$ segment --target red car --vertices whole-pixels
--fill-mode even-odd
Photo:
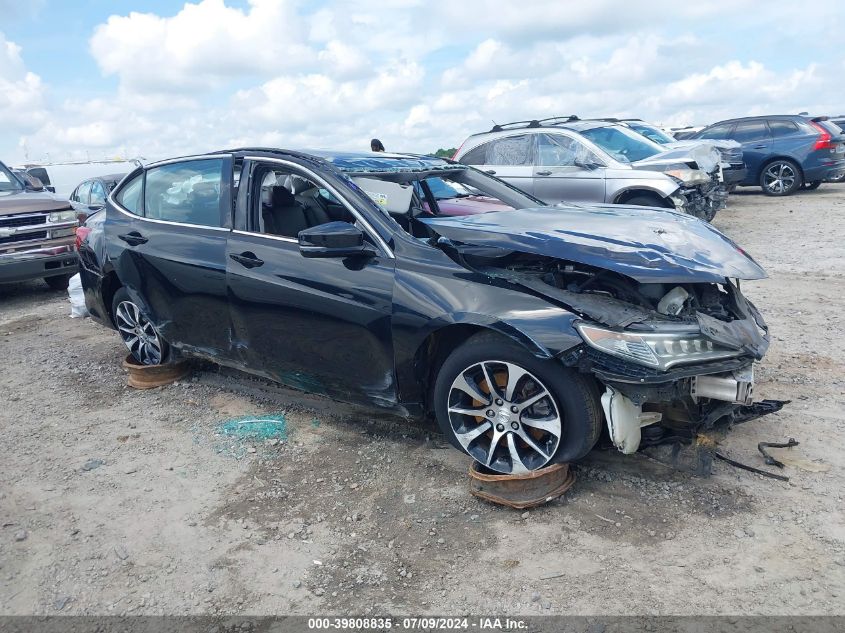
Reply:
[[[423,202],[423,208],[434,215],[443,216],[465,216],[512,209],[513,208],[494,198],[478,194],[467,188],[462,187],[459,191],[457,184],[450,184],[438,177],[429,177],[423,181],[428,191],[419,186],[418,193]],[[430,199],[434,198],[437,209],[433,211]]]

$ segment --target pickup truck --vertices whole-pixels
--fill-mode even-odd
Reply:
[[[78,260],[74,247],[76,229],[80,223],[77,214],[69,202],[22,180],[0,161],[0,284],[42,278],[52,289],[66,289],[71,276],[77,272]]]

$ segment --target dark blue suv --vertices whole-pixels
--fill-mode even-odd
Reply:
[[[711,125],[691,137],[699,139],[731,139],[742,143],[743,156],[748,169],[747,178],[738,184],[744,186],[760,186],[766,194],[775,196],[788,195],[802,188],[816,189],[824,180],[836,179],[845,171],[845,135],[840,128],[823,117],[812,118],[800,115],[775,115],[731,119]]]

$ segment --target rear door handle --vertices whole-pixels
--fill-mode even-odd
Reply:
[[[252,268],[261,266],[265,263],[253,253],[248,251],[240,254],[230,254],[230,258],[247,268]]]
[[[485,170],[485,173],[492,175],[495,175],[496,173],[496,171],[494,170]]]
[[[548,176],[552,174],[552,172],[547,170],[542,170],[544,171],[538,171],[537,170],[536,175],[541,176]]]
[[[146,243],[149,240],[136,231],[132,231],[131,233],[118,235],[118,238],[122,240],[131,245],[138,245]]]

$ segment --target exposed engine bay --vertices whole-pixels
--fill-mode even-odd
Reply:
[[[641,283],[614,272],[565,261],[518,253],[496,257],[493,252],[471,247],[459,248],[466,264],[482,273],[520,285],[566,307],[584,319],[576,325],[586,344],[564,354],[563,362],[597,378],[605,389],[601,399],[611,441],[622,453],[634,453],[642,446],[669,441],[691,442],[699,434],[732,422],[743,421],[779,410],[784,403],[776,400],[753,404],[753,362],[762,358],[768,347],[768,329],[756,308],[741,293],[738,286],[727,279],[722,283]]]

